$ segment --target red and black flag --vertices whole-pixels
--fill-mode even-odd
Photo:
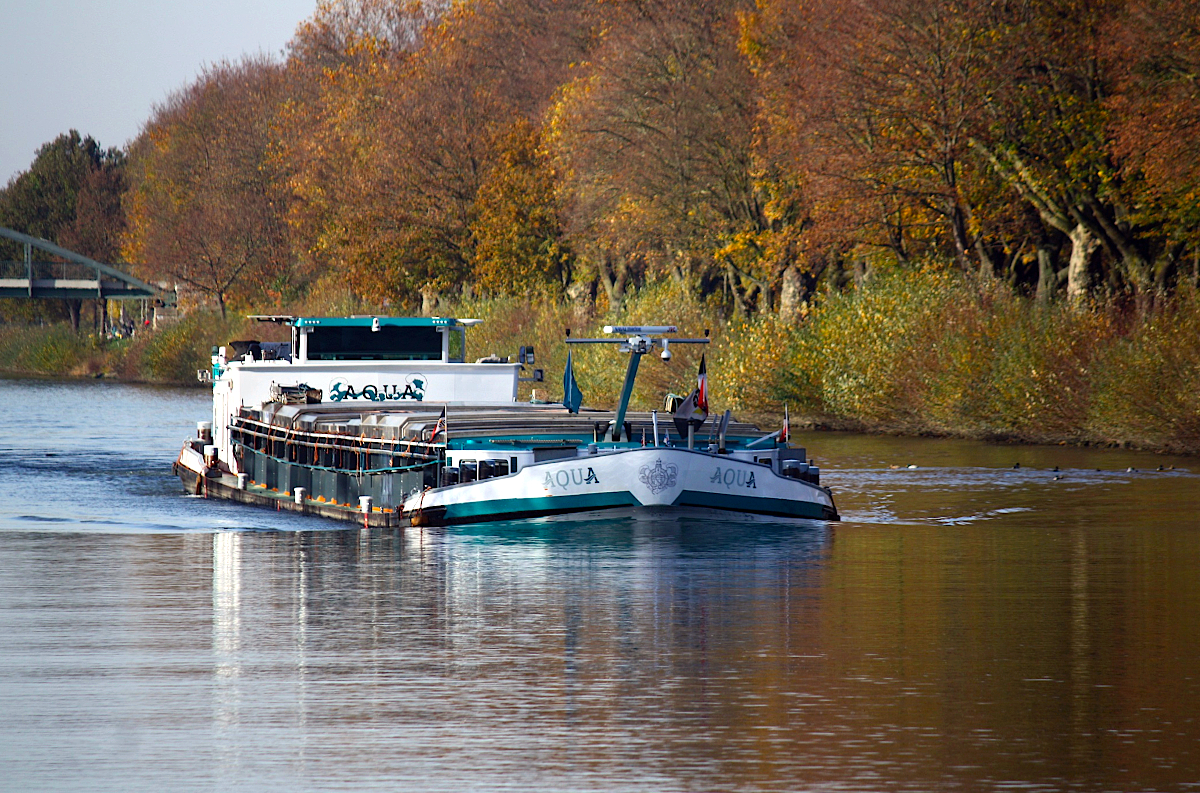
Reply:
[[[439,436],[446,434],[446,409],[444,406],[428,442],[432,443],[436,442]]]
[[[705,357],[702,356],[696,389],[680,403],[673,417],[674,422],[681,437],[687,437],[688,424],[697,429],[708,419],[707,377]]]

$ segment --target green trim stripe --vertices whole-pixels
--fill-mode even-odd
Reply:
[[[687,490],[683,490],[674,502],[674,506],[696,506],[759,514],[818,519],[824,519],[824,506],[818,503],[804,501],[762,497],[751,497],[734,494],[721,494]]]
[[[608,492],[567,496],[553,496],[476,501],[446,505],[445,520],[450,523],[476,519],[501,520],[507,515],[549,514],[622,507],[635,507],[643,505],[629,492]],[[826,519],[825,508],[819,503],[772,498],[742,496],[734,494],[717,494],[698,491],[684,490],[674,502],[674,506],[693,506],[747,513],[822,520]]]
[[[450,522],[483,516],[493,516],[500,520],[505,514],[579,511],[641,505],[632,495],[626,492],[613,492],[568,496],[552,496],[528,498],[501,499],[446,504],[446,520]]]

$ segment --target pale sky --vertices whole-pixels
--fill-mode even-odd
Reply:
[[[31,164],[38,146],[73,128],[96,139],[104,147],[123,146],[138,135],[153,106],[193,80],[205,64],[261,52],[279,55],[300,23],[313,14],[317,0],[204,0],[189,2],[162,2],[139,0],[0,0],[0,187]]]

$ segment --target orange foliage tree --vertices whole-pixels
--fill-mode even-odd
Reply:
[[[206,69],[196,83],[172,96],[156,113],[130,151],[130,189],[125,201],[128,220],[124,256],[152,277],[167,277],[186,285],[212,300],[224,316],[231,297],[259,303],[265,297],[277,303],[294,295],[294,270],[285,227],[286,197],[281,188],[285,181],[270,158],[276,112],[281,98],[281,68],[260,58],[216,65]]]
[[[1142,306],[1175,287],[1190,260],[1192,277],[1200,279],[1200,214],[1195,209],[1197,12],[1184,0],[1049,0],[1043,3],[913,0],[759,0],[621,0],[470,0],[452,5],[411,0],[325,0],[297,32],[284,63],[258,59],[214,67],[158,109],[132,151],[126,253],[152,274],[190,284],[215,300],[287,301],[316,279],[346,284],[359,299],[433,311],[442,293],[597,293],[610,311],[619,312],[628,290],[667,277],[738,312],[760,311],[796,320],[822,280],[836,288],[882,264],[949,267],[1004,280],[1047,301],[1063,290],[1076,303],[1094,295],[1133,296]]]

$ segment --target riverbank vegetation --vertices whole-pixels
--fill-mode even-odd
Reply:
[[[575,336],[600,335],[604,323],[648,323],[670,314],[687,329],[711,329],[713,344],[706,349],[712,406],[775,427],[786,403],[797,428],[805,426],[955,436],[1022,442],[1118,445],[1183,453],[1200,453],[1200,297],[1189,289],[1163,302],[1147,316],[1041,305],[1014,295],[1005,285],[952,273],[899,271],[855,290],[825,292],[815,297],[803,323],[788,323],[775,314],[734,316],[668,279],[632,289],[618,315],[598,314],[568,301],[504,297],[462,299],[446,307],[448,314],[485,319],[471,334],[470,356],[513,355],[518,344],[533,344],[548,381],[522,387],[522,398],[561,399],[560,377],[566,362],[564,330],[571,327]],[[196,311],[176,325],[128,339],[106,341],[73,333],[68,325],[0,328],[0,370],[53,375],[92,376],[183,384],[196,384],[196,370],[207,368],[211,347],[236,338],[268,338],[274,329],[240,318],[221,319],[219,313]],[[643,365],[634,397],[635,408],[660,407],[665,392],[686,393],[694,383],[700,351],[680,347],[669,365],[652,358]],[[607,348],[575,348],[575,371],[589,405],[604,406],[615,402],[624,369]],[[347,293],[302,308],[316,314],[370,313],[374,307]]]
[[[106,152],[76,133],[47,144],[31,167],[0,193],[0,225],[34,232],[178,289],[186,324],[86,353],[48,332],[36,352],[17,352],[22,323],[62,319],[62,308],[34,303],[1,306],[0,366],[34,370],[57,355],[67,371],[99,369],[165,379],[194,376],[212,343],[225,343],[244,311],[473,313],[493,319],[477,334],[481,346],[509,354],[515,338],[540,345],[548,372],[559,372],[562,327],[587,330],[617,318],[712,328],[713,395],[742,414],[776,414],[782,402],[820,424],[1050,441],[1126,442],[1157,448],[1200,450],[1200,327],[1196,294],[1200,284],[1200,33],[1200,8],[1180,0],[998,4],[980,1],[866,0],[608,2],[338,0],[320,3],[281,59],[258,57],[213,65],[157,108],[127,152]],[[620,373],[602,372],[588,352],[580,355],[580,379],[602,405]],[[686,389],[688,354],[669,367],[649,367],[646,389]]]

